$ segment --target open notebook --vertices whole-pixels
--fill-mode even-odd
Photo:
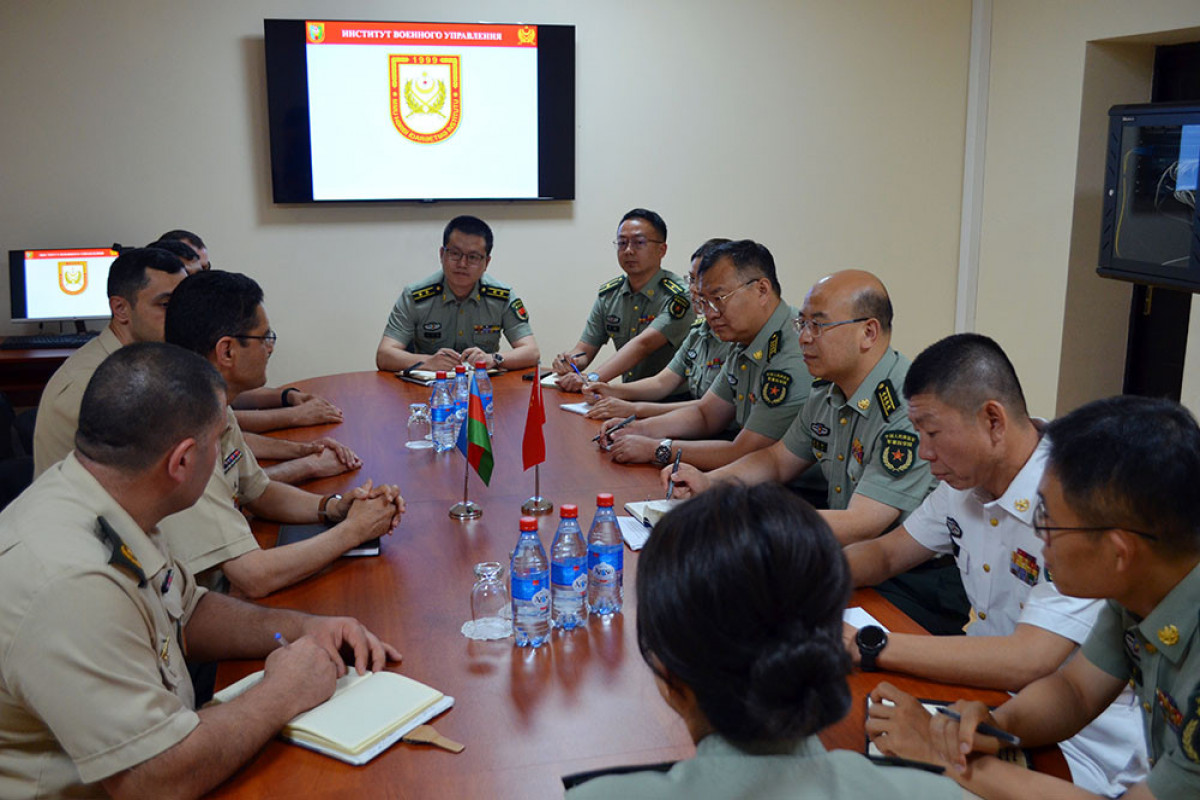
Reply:
[[[359,676],[352,668],[338,682],[333,696],[324,703],[292,719],[279,734],[284,739],[348,763],[359,765],[365,764],[414,729],[452,706],[455,700],[426,685],[400,674],[383,671]],[[264,675],[260,670],[214,694],[213,703],[228,702],[257,684]]]
[[[421,369],[411,369],[407,370],[401,370],[394,373],[399,379],[425,386],[431,386],[436,379],[436,371],[425,370]],[[493,368],[487,370],[487,374],[493,376],[499,374],[501,370]],[[453,370],[448,370],[449,375],[454,375]],[[468,374],[473,370],[468,369]]]

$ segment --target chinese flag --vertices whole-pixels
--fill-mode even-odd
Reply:
[[[456,447],[462,452],[485,485],[489,485],[494,463],[490,438],[487,427],[486,417],[475,376],[472,373],[467,418],[461,426]]]
[[[543,428],[545,417],[541,383],[539,379],[540,364],[534,374],[534,378],[524,431],[522,448],[523,464],[523,469],[527,470],[531,467],[544,462],[546,458],[546,452]]]

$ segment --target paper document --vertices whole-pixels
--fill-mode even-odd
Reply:
[[[590,406],[587,402],[577,402],[575,403],[560,404],[560,408],[566,411],[584,416],[588,413]]]
[[[623,537],[630,549],[636,551],[642,549],[652,529],[639,520],[628,516],[618,516],[617,520]]]
[[[843,618],[845,622],[857,628],[860,628],[871,625],[875,625],[890,633],[891,632],[862,607],[849,607],[844,611]]]

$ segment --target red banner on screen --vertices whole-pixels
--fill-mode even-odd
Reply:
[[[450,46],[537,47],[537,25],[503,25],[369,22],[322,21],[305,21],[305,36],[307,44],[360,44]]]

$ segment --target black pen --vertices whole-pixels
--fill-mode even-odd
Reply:
[[[665,500],[671,500],[675,486],[675,475],[677,474],[680,464],[682,454],[682,450],[680,447],[677,451],[670,477],[666,496]]]
[[[423,360],[417,362],[411,366],[401,371],[402,376],[411,376],[411,372],[415,370],[424,364]]]
[[[636,420],[636,415],[631,415],[606,432],[599,434],[592,439],[593,442],[597,442],[602,437],[608,435],[611,439],[611,434]]]
[[[945,771],[944,767],[930,763],[912,760],[894,756],[877,755],[869,754],[866,757],[871,761],[883,765],[904,767],[916,769],[942,775]]]
[[[990,724],[985,722],[980,722],[976,728],[976,732],[993,737],[1011,746],[1017,747],[1020,746],[1020,739],[1015,735]],[[943,706],[938,706],[937,712],[961,722],[961,715],[957,712]]]

